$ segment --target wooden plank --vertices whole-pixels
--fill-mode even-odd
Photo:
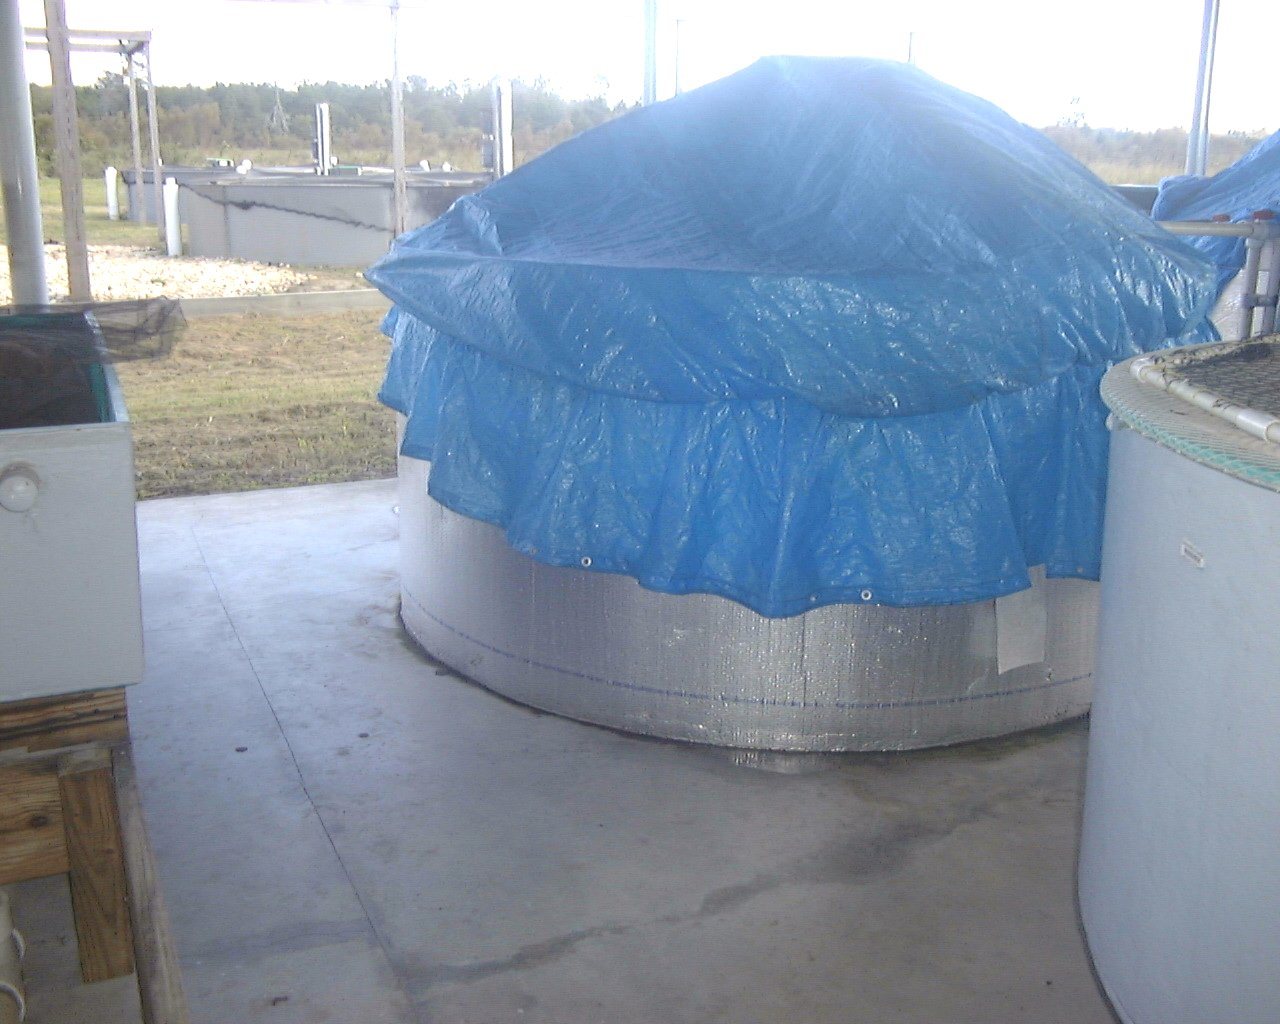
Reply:
[[[70,298],[74,301],[91,301],[91,295],[76,103],[71,74],[68,45],[69,41],[64,0],[44,0],[48,45],[52,73],[53,117],[57,156],[57,170],[61,186],[65,246]]]
[[[130,896],[129,908],[134,938],[134,952],[143,1024],[189,1024],[190,1018],[169,919],[157,877],[154,856],[149,840],[130,750],[126,745],[115,752],[115,779]]]
[[[152,187],[159,244],[163,250],[166,242],[165,218],[162,193],[163,184],[162,173],[162,161],[159,144],[157,102],[152,72],[152,59],[149,41],[141,51],[145,60],[147,105],[150,149],[153,176]],[[139,181],[139,189],[143,184]]]
[[[133,972],[133,939],[129,918],[127,883],[124,868],[119,820],[111,769],[103,768],[60,775],[59,785],[64,822],[73,912],[76,924],[82,979],[88,984]]]
[[[118,744],[128,740],[128,727],[124,688],[109,689],[5,703],[0,703],[0,750],[50,751],[79,744],[90,743]]]
[[[69,867],[63,834],[63,821],[56,764],[45,762],[16,765],[0,768],[0,885],[66,872]]]

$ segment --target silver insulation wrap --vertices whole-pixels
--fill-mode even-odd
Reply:
[[[431,655],[483,686],[514,700],[578,720],[657,737],[742,748],[799,751],[865,751],[911,749],[997,736],[1074,717],[1088,710],[1091,695],[1096,621],[1096,583],[1038,577],[1031,589],[999,600],[916,608],[836,604],[782,620],[765,618],[730,600],[711,595],[671,595],[645,590],[629,577],[547,566],[511,550],[497,527],[453,513],[427,496],[428,463],[400,457],[402,619],[410,632]]]

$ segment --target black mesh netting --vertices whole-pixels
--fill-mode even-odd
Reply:
[[[0,430],[99,422],[110,419],[106,380],[101,368],[105,363],[160,358],[168,354],[186,322],[178,302],[167,298],[131,301],[32,307],[0,307]]]
[[[1168,376],[1184,379],[1192,384],[1210,391],[1233,404],[1280,416],[1280,335],[1271,335],[1206,355],[1187,353],[1183,359],[1169,358],[1164,361],[1165,371]]]

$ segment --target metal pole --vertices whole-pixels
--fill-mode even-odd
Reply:
[[[320,176],[329,176],[331,167],[331,138],[330,107],[327,102],[315,103],[315,153],[316,173]]]
[[[1201,44],[1194,107],[1188,139],[1188,146],[1185,173],[1199,175],[1206,174],[1209,143],[1209,113],[1219,7],[1219,0],[1205,0],[1202,27]]]
[[[510,81],[496,78],[491,84],[491,94],[493,129],[494,161],[494,177],[502,177],[514,170],[514,156],[512,130],[512,87]]]
[[[392,41],[392,69],[391,92],[393,194],[393,234],[398,237],[407,230],[408,210],[405,170],[405,148],[403,94],[400,72],[399,49],[399,0],[391,0],[390,8]]]
[[[135,174],[135,190],[130,195],[130,216],[136,223],[143,224],[148,222],[145,199],[145,185],[143,173],[135,63],[132,51],[127,54],[127,78],[129,101],[129,117],[132,151],[133,166]]]
[[[643,102],[646,106],[657,101],[657,0],[645,0],[645,43]]]
[[[152,161],[153,187],[153,196],[159,243],[164,246],[166,240],[162,192],[163,186],[161,171],[162,164],[159,145],[157,105],[153,77],[150,43],[146,43],[143,49],[146,65],[146,82],[150,145]]]
[[[46,27],[53,85],[53,112],[57,151],[57,167],[61,188],[65,247],[70,298],[74,301],[91,301],[91,293],[84,213],[83,187],[75,94],[71,76],[68,45],[69,41],[63,0],[45,0]]]
[[[681,34],[683,19],[676,19],[675,24],[674,49],[674,95],[681,95]]]
[[[44,260],[43,233],[30,96],[24,69],[24,47],[18,0],[0,0],[0,140],[0,183],[2,187],[13,303],[24,305],[42,305],[49,301]]]

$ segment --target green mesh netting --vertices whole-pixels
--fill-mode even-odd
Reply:
[[[1219,410],[1242,407],[1280,418],[1280,335],[1250,341],[1196,346],[1164,353],[1154,361],[1160,384],[1137,380],[1131,370],[1134,359],[1119,365],[1104,375],[1100,394],[1117,422],[1193,460],[1237,478],[1280,492],[1280,444],[1254,437],[1227,420],[1163,388],[1181,380],[1211,396]]]

